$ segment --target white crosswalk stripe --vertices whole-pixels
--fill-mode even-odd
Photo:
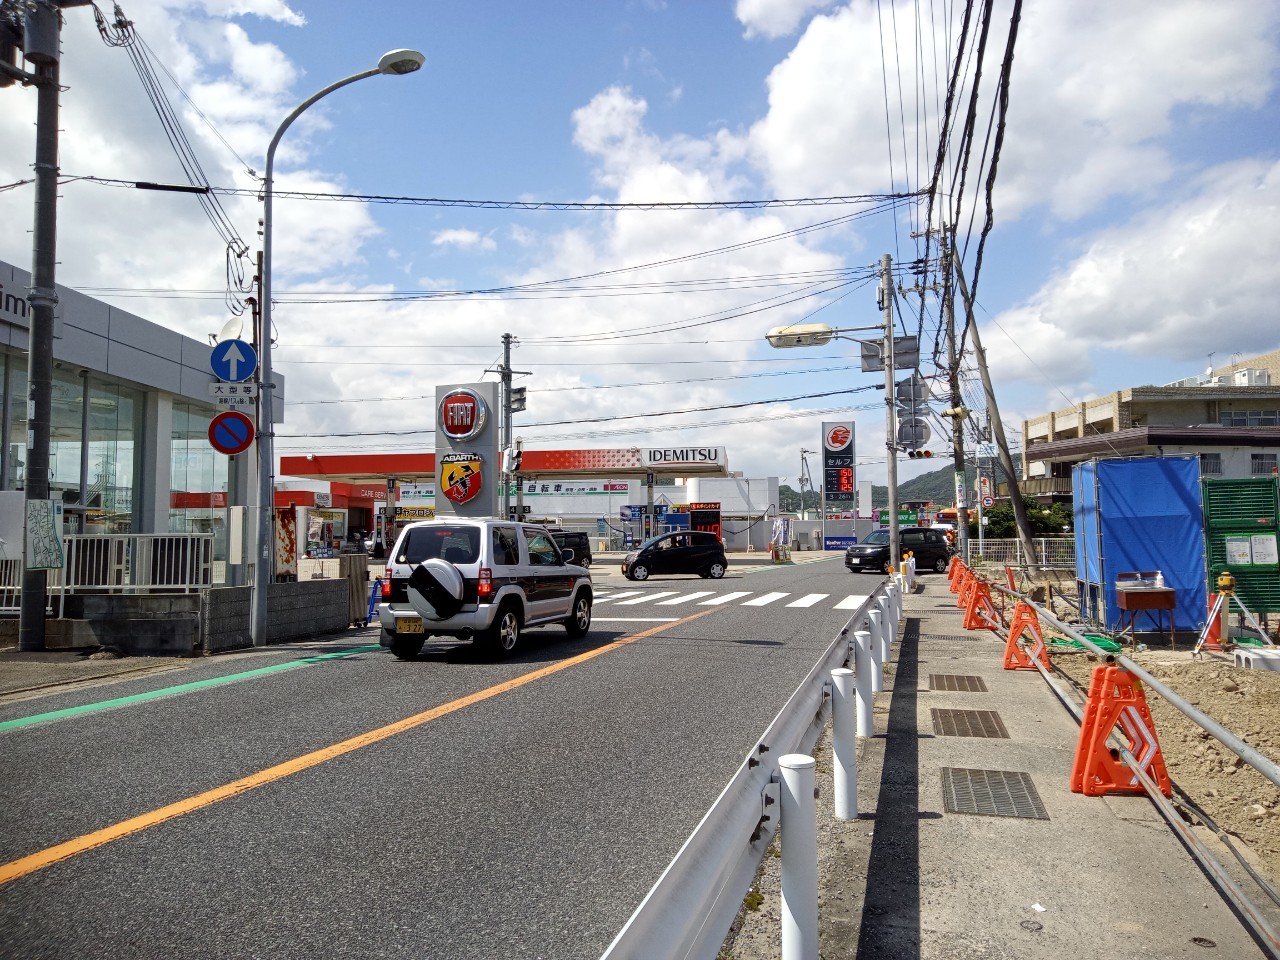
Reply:
[[[748,591],[746,592],[736,592],[713,597],[698,604],[710,606],[724,604],[743,597],[750,596],[752,592]]]
[[[712,595],[713,591],[697,591],[692,593],[683,595],[667,600],[663,600],[659,605],[675,605],[688,602],[703,597]]]
[[[810,594],[785,605],[788,607],[794,607],[805,608],[810,607],[829,596],[828,594]]]
[[[742,606],[764,606],[790,595],[789,593],[769,593],[744,602]]]
[[[618,606],[636,605],[653,601],[663,597],[669,597],[675,595],[676,591],[660,591],[621,601]]]
[[[630,590],[603,596],[597,595],[594,600],[594,603],[609,602],[621,599],[621,598],[633,596],[642,592],[638,590]]]
[[[870,598],[866,596],[849,596],[836,605],[834,609],[841,610],[856,610]]]

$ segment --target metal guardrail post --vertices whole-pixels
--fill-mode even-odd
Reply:
[[[884,660],[883,656],[882,629],[884,618],[871,611],[867,615],[868,627],[868,650],[871,663],[871,690],[874,694],[884,690]]]
[[[818,896],[816,818],[816,765],[813,758],[802,754],[787,754],[780,759],[781,779],[780,814],[783,837],[781,856],[781,926],[782,960],[818,960]]]
[[[832,698],[833,814],[838,819],[848,821],[858,819],[858,796],[854,690],[854,671],[842,667],[831,671],[832,683]]]
[[[871,655],[872,634],[868,631],[860,630],[855,632],[854,642],[857,720],[856,728],[859,739],[874,736],[873,711],[874,700],[872,682],[873,665]]]

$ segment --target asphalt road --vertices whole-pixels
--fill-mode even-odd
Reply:
[[[186,668],[0,706],[0,956],[49,958],[598,957],[704,814],[779,709],[839,631],[878,578],[847,573],[837,558],[788,566],[732,569],[721,582],[676,576],[634,585],[599,565],[592,571],[600,597],[589,637],[571,642],[559,628],[531,632],[516,658],[494,662],[467,644],[430,640],[417,662],[397,662],[366,629],[332,642],[191,661]],[[32,724],[5,723],[67,710]],[[297,669],[262,670],[305,660]],[[235,682],[199,683],[245,674]]]

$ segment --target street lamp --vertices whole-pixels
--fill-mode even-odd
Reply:
[[[843,339],[863,343],[860,339],[846,334],[874,330],[883,330],[881,353],[885,369],[887,474],[889,505],[890,564],[896,568],[900,560],[898,541],[896,459],[896,429],[894,400],[893,359],[895,347],[891,307],[891,298],[882,294],[886,320],[884,326],[837,328],[818,323],[784,325],[772,328],[766,333],[766,339],[774,348],[788,348],[826,345],[834,339]],[[820,507],[824,538],[826,516],[824,507]]]
[[[314,103],[338,89],[360,80],[379,75],[401,75],[417,72],[425,61],[425,56],[416,50],[399,49],[383,54],[376,67],[350,76],[329,85],[311,96],[290,113],[275,132],[267,151],[263,191],[262,258],[259,281],[261,334],[259,338],[260,382],[258,409],[257,465],[259,481],[258,552],[255,568],[253,603],[251,613],[251,633],[253,646],[265,646],[267,641],[267,594],[274,572],[273,497],[274,475],[273,427],[272,423],[273,389],[271,359],[271,293],[273,172],[275,152],[284,133],[297,118]]]

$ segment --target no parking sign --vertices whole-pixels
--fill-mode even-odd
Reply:
[[[211,422],[208,431],[208,436],[211,444],[217,451],[227,455],[239,454],[249,448],[253,443],[255,434],[253,422],[249,417],[236,411],[226,411],[215,416]]]

